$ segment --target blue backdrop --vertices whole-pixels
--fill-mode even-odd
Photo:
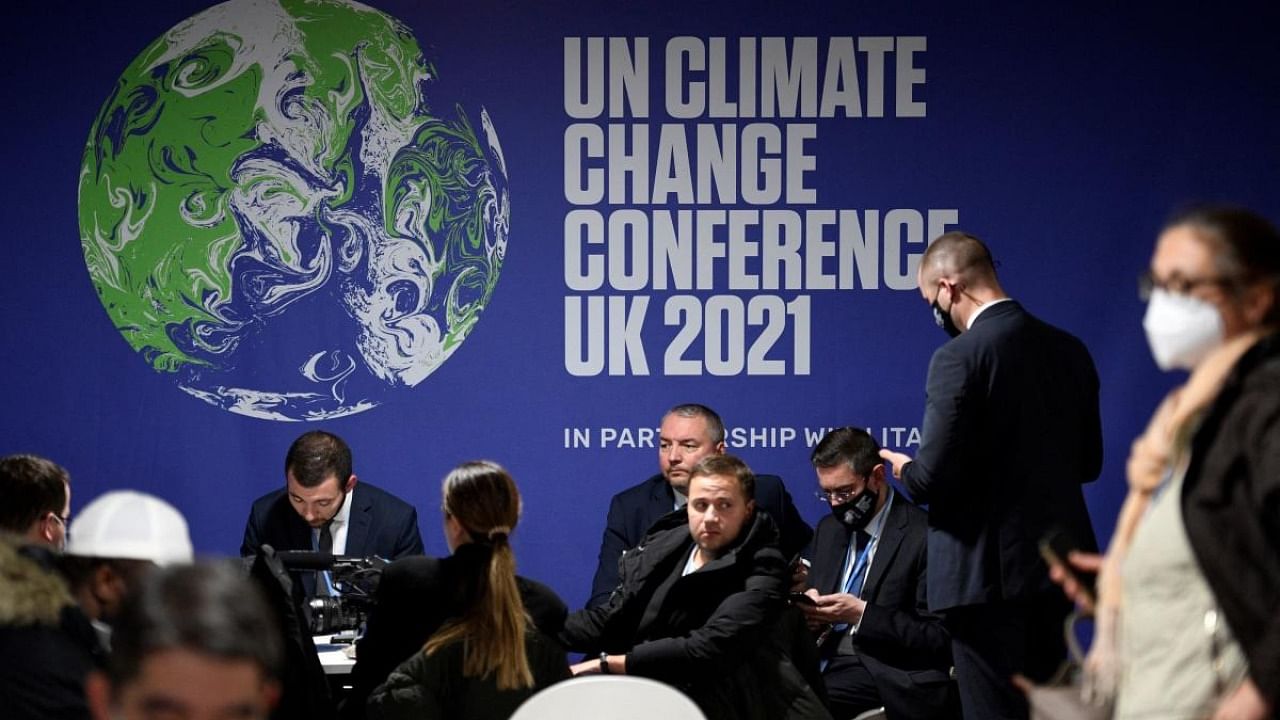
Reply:
[[[1212,10],[1002,3],[969,8],[946,2],[373,3],[401,22],[431,68],[418,109],[434,118],[467,118],[474,133],[449,146],[470,161],[409,175],[360,195],[343,184],[373,177],[373,128],[396,99],[360,107],[347,118],[365,132],[347,139],[355,170],[344,176],[332,149],[288,153],[289,133],[265,133],[264,108],[284,109],[276,130],[308,123],[306,62],[284,53],[283,93],[255,99],[244,84],[225,84],[181,125],[135,121],[131,147],[151,162],[107,181],[86,142],[121,153],[107,111],[118,88],[150,78],[130,63],[173,27],[211,7],[200,1],[86,3],[49,0],[9,9],[4,57],[4,229],[0,284],[6,341],[0,375],[0,453],[33,452],[56,459],[73,473],[73,510],[109,488],[134,487],[169,499],[187,514],[198,552],[235,554],[251,499],[282,483],[282,457],[293,437],[312,426],[336,431],[354,448],[357,474],[417,505],[429,553],[444,554],[438,511],[438,482],[456,462],[485,456],[508,466],[527,497],[516,545],[522,572],[548,582],[574,606],[585,600],[610,495],[657,470],[651,432],[666,406],[692,400],[715,406],[734,429],[730,447],[758,470],[780,473],[811,523],[825,510],[813,497],[807,437],[821,427],[857,424],[912,452],[929,355],[944,339],[914,287],[914,257],[935,229],[960,226],[989,240],[1007,290],[1034,313],[1079,335],[1093,352],[1101,378],[1106,467],[1086,495],[1104,542],[1124,493],[1123,458],[1161,393],[1178,378],[1156,371],[1142,335],[1136,285],[1163,217],[1187,200],[1230,200],[1280,218],[1280,64],[1272,32],[1280,18],[1273,4],[1216,3]],[[192,247],[204,206],[186,207],[195,220],[149,202],[197,174],[217,175],[237,250],[201,252],[239,299],[215,312],[215,291],[175,292],[196,262],[175,249],[176,274],[131,278],[137,308],[194,313],[238,333],[234,354],[207,347],[157,371],[157,348],[135,338],[146,321],[122,312],[86,265],[95,208],[158,208],[138,237],[152,249]],[[487,282],[456,284],[454,330],[442,356],[409,358],[409,371],[375,371],[395,364],[377,337],[406,337],[389,319],[423,304],[457,266],[398,266],[402,285],[370,271],[388,241],[444,237],[454,225],[471,233],[443,252],[485,268]],[[330,419],[290,423],[228,411],[189,392],[258,381],[269,391],[321,378]],[[328,181],[283,191],[295,215],[321,219],[322,232],[272,216],[281,193],[247,187],[251,164],[217,168],[211,148],[252,140],[280,178],[327,174]],[[389,208],[414,194],[414,181],[453,173],[466,181],[418,208],[481,209],[470,227],[465,212],[396,227]],[[249,51],[228,25],[199,72]],[[345,41],[370,86],[383,58],[358,36]],[[380,232],[351,230],[335,197],[384,221]],[[265,87],[274,66],[241,67],[250,89]],[[258,103],[255,120],[224,128],[241,102]],[[255,218],[295,238],[249,239]],[[223,24],[258,16],[248,3],[220,10]],[[199,327],[154,323],[177,346]],[[307,264],[356,251],[358,268]],[[269,305],[270,289],[289,284],[288,307]],[[123,246],[135,216],[108,238]],[[272,272],[244,274],[250,256]],[[356,389],[367,390],[370,408],[350,402]],[[353,89],[334,80],[330,99]]]

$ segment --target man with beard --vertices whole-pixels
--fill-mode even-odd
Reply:
[[[789,571],[785,556],[777,548],[778,531],[771,517],[756,510],[754,474],[739,458],[713,453],[689,469],[686,508],[665,515],[620,562],[620,583],[603,606],[590,607],[569,615],[560,638],[570,650],[587,653],[589,659],[570,667],[573,674],[627,674],[650,678],[673,685],[690,697],[710,720],[830,720],[830,716],[790,655],[790,627],[783,619]]]
[[[263,544],[270,544],[276,551],[313,550],[334,555],[365,557],[377,556],[390,560],[424,552],[415,511],[411,505],[368,483],[359,483],[353,471],[351,450],[339,436],[323,431],[311,431],[300,436],[289,449],[285,464],[286,486],[258,498],[254,503],[246,527],[240,554],[245,557],[255,555]],[[303,575],[304,587],[308,596],[330,594],[326,588],[315,589],[313,576]]]

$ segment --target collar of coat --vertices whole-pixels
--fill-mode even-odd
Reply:
[[[651,569],[658,561],[675,553],[686,553],[694,542],[689,530],[687,512],[681,508],[656,521],[638,547],[626,553],[633,556],[637,562],[646,555],[654,560],[646,566]],[[697,572],[705,573],[734,566],[742,555],[753,555],[759,548],[767,546],[778,546],[779,532],[775,523],[768,513],[756,507],[752,518],[738,538],[724,553],[702,566]]]

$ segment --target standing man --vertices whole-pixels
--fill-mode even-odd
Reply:
[[[1037,542],[1052,528],[1063,528],[1087,551],[1097,547],[1080,485],[1098,477],[1102,459],[1097,376],[1090,354],[1078,339],[1033,317],[1006,295],[998,282],[989,250],[977,237],[953,231],[937,238],[922,256],[917,278],[922,298],[931,306],[936,323],[953,338],[935,352],[929,366],[921,446],[915,460],[900,452],[880,451],[917,503],[928,504],[928,609],[942,614],[953,641],[953,653],[964,716],[972,719],[1027,718],[1027,702],[1009,680],[1017,672],[1035,680],[1047,680],[1065,656],[1062,622],[1070,608],[1047,578],[1047,569],[1037,553]]]
[[[819,522],[814,540],[809,594],[815,604],[797,604],[808,618],[824,627],[819,651],[831,711],[835,718],[849,718],[882,705],[890,718],[937,719],[951,717],[955,710],[951,678],[951,641],[939,617],[928,612],[926,566],[927,519],[925,513],[889,487],[876,441],[865,431],[847,426],[827,433],[811,454],[820,490],[817,494],[830,505],[831,515]]]
[[[248,557],[257,553],[261,545],[269,544],[276,550],[312,550],[339,555],[363,557],[378,556],[388,560],[424,552],[416,512],[411,505],[368,483],[357,484],[357,477],[352,471],[352,454],[346,443],[336,435],[322,431],[311,431],[300,436],[289,449],[285,464],[286,486],[262,496],[254,502],[246,526],[240,555]],[[310,586],[311,576],[305,575],[304,584]]]
[[[624,551],[636,546],[655,522],[686,504],[691,469],[706,456],[723,454],[725,450],[725,429],[719,414],[704,405],[690,403],[675,406],[666,413],[661,422],[658,453],[660,473],[615,495],[611,501],[588,606],[593,607],[603,605],[619,583],[618,562]],[[806,547],[813,533],[796,509],[781,479],[774,475],[755,475],[755,503],[772,517],[781,534],[780,547],[789,560]]]
[[[602,606],[586,608],[568,616],[560,638],[570,650],[588,653],[589,659],[570,667],[573,674],[628,674],[651,678],[673,685],[690,697],[710,720],[830,720],[829,714],[783,648],[792,646],[780,617],[784,609],[789,572],[786,560],[777,547],[777,529],[772,519],[756,509],[753,474],[739,458],[713,453],[686,471],[687,510],[667,513],[621,562],[621,584]]]
[[[47,459],[33,455],[20,454],[0,457],[0,529],[21,537],[29,544],[60,550],[65,546],[67,525],[70,514],[69,473],[59,465]]]

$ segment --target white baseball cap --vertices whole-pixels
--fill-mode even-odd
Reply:
[[[162,565],[193,563],[194,554],[187,523],[178,510],[160,498],[136,491],[122,490],[107,492],[88,504],[71,522],[66,554],[78,556],[146,560]]]

